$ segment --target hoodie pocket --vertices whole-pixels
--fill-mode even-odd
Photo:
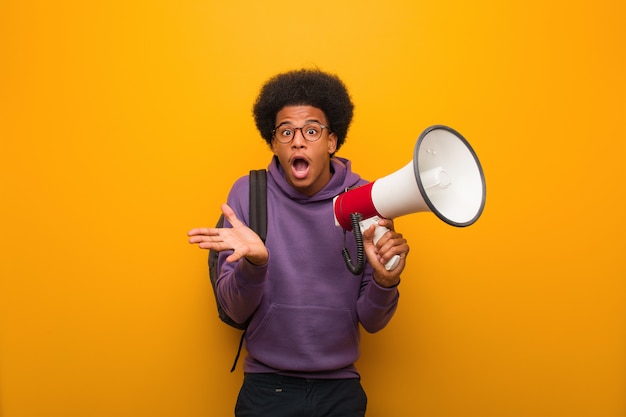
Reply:
[[[296,306],[280,304],[272,304],[267,313],[257,327],[248,329],[247,348],[249,355],[261,362],[276,369],[312,372],[340,369],[354,363],[359,357],[359,337],[358,326],[349,309],[314,306]]]

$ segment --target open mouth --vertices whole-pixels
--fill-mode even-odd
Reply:
[[[292,171],[295,177],[299,179],[303,179],[307,176],[309,169],[309,165],[310,167],[308,160],[298,158],[293,160],[292,165]]]

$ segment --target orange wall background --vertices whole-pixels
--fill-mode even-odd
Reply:
[[[372,180],[395,171],[410,160],[417,136],[431,124],[446,124],[460,131],[476,149],[487,178],[487,206],[481,219],[471,227],[457,230],[425,212],[402,217],[395,222],[411,243],[410,263],[403,275],[400,306],[393,323],[377,335],[363,335],[363,354],[359,364],[370,400],[368,416],[479,417],[622,417],[626,415],[626,202],[626,31],[623,1],[537,1],[514,2],[446,0],[273,1],[0,1],[0,417],[183,417],[232,415],[242,372],[228,373],[240,333],[218,322],[206,267],[206,253],[186,244],[186,230],[214,223],[232,182],[248,170],[266,166],[271,154],[254,129],[250,107],[263,81],[278,72],[310,65],[341,75],[356,102],[355,120],[341,155],[353,159],[356,171]]]

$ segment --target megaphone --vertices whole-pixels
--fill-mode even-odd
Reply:
[[[388,229],[378,225],[378,219],[383,218],[391,219],[412,213],[423,212],[431,212],[447,224],[458,227],[465,227],[474,224],[483,212],[486,194],[484,174],[476,154],[466,139],[452,128],[442,125],[434,125],[424,130],[419,137],[414,148],[413,160],[396,172],[375,181],[347,191],[334,198],[334,211],[335,223],[346,231],[353,231],[357,245],[357,265],[354,265],[348,251],[344,248],[343,255],[347,266],[356,276],[362,272],[364,261],[362,238],[361,234],[373,224],[376,225],[374,240],[375,244]],[[396,254],[385,266],[388,271],[396,268],[400,259]]]

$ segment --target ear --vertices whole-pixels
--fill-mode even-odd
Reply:
[[[331,155],[335,153],[336,152],[337,144],[337,137],[335,133],[334,132],[329,134],[328,138],[328,153]]]
[[[276,141],[273,137],[271,140],[271,144],[270,146],[274,155],[277,155],[276,146]]]

